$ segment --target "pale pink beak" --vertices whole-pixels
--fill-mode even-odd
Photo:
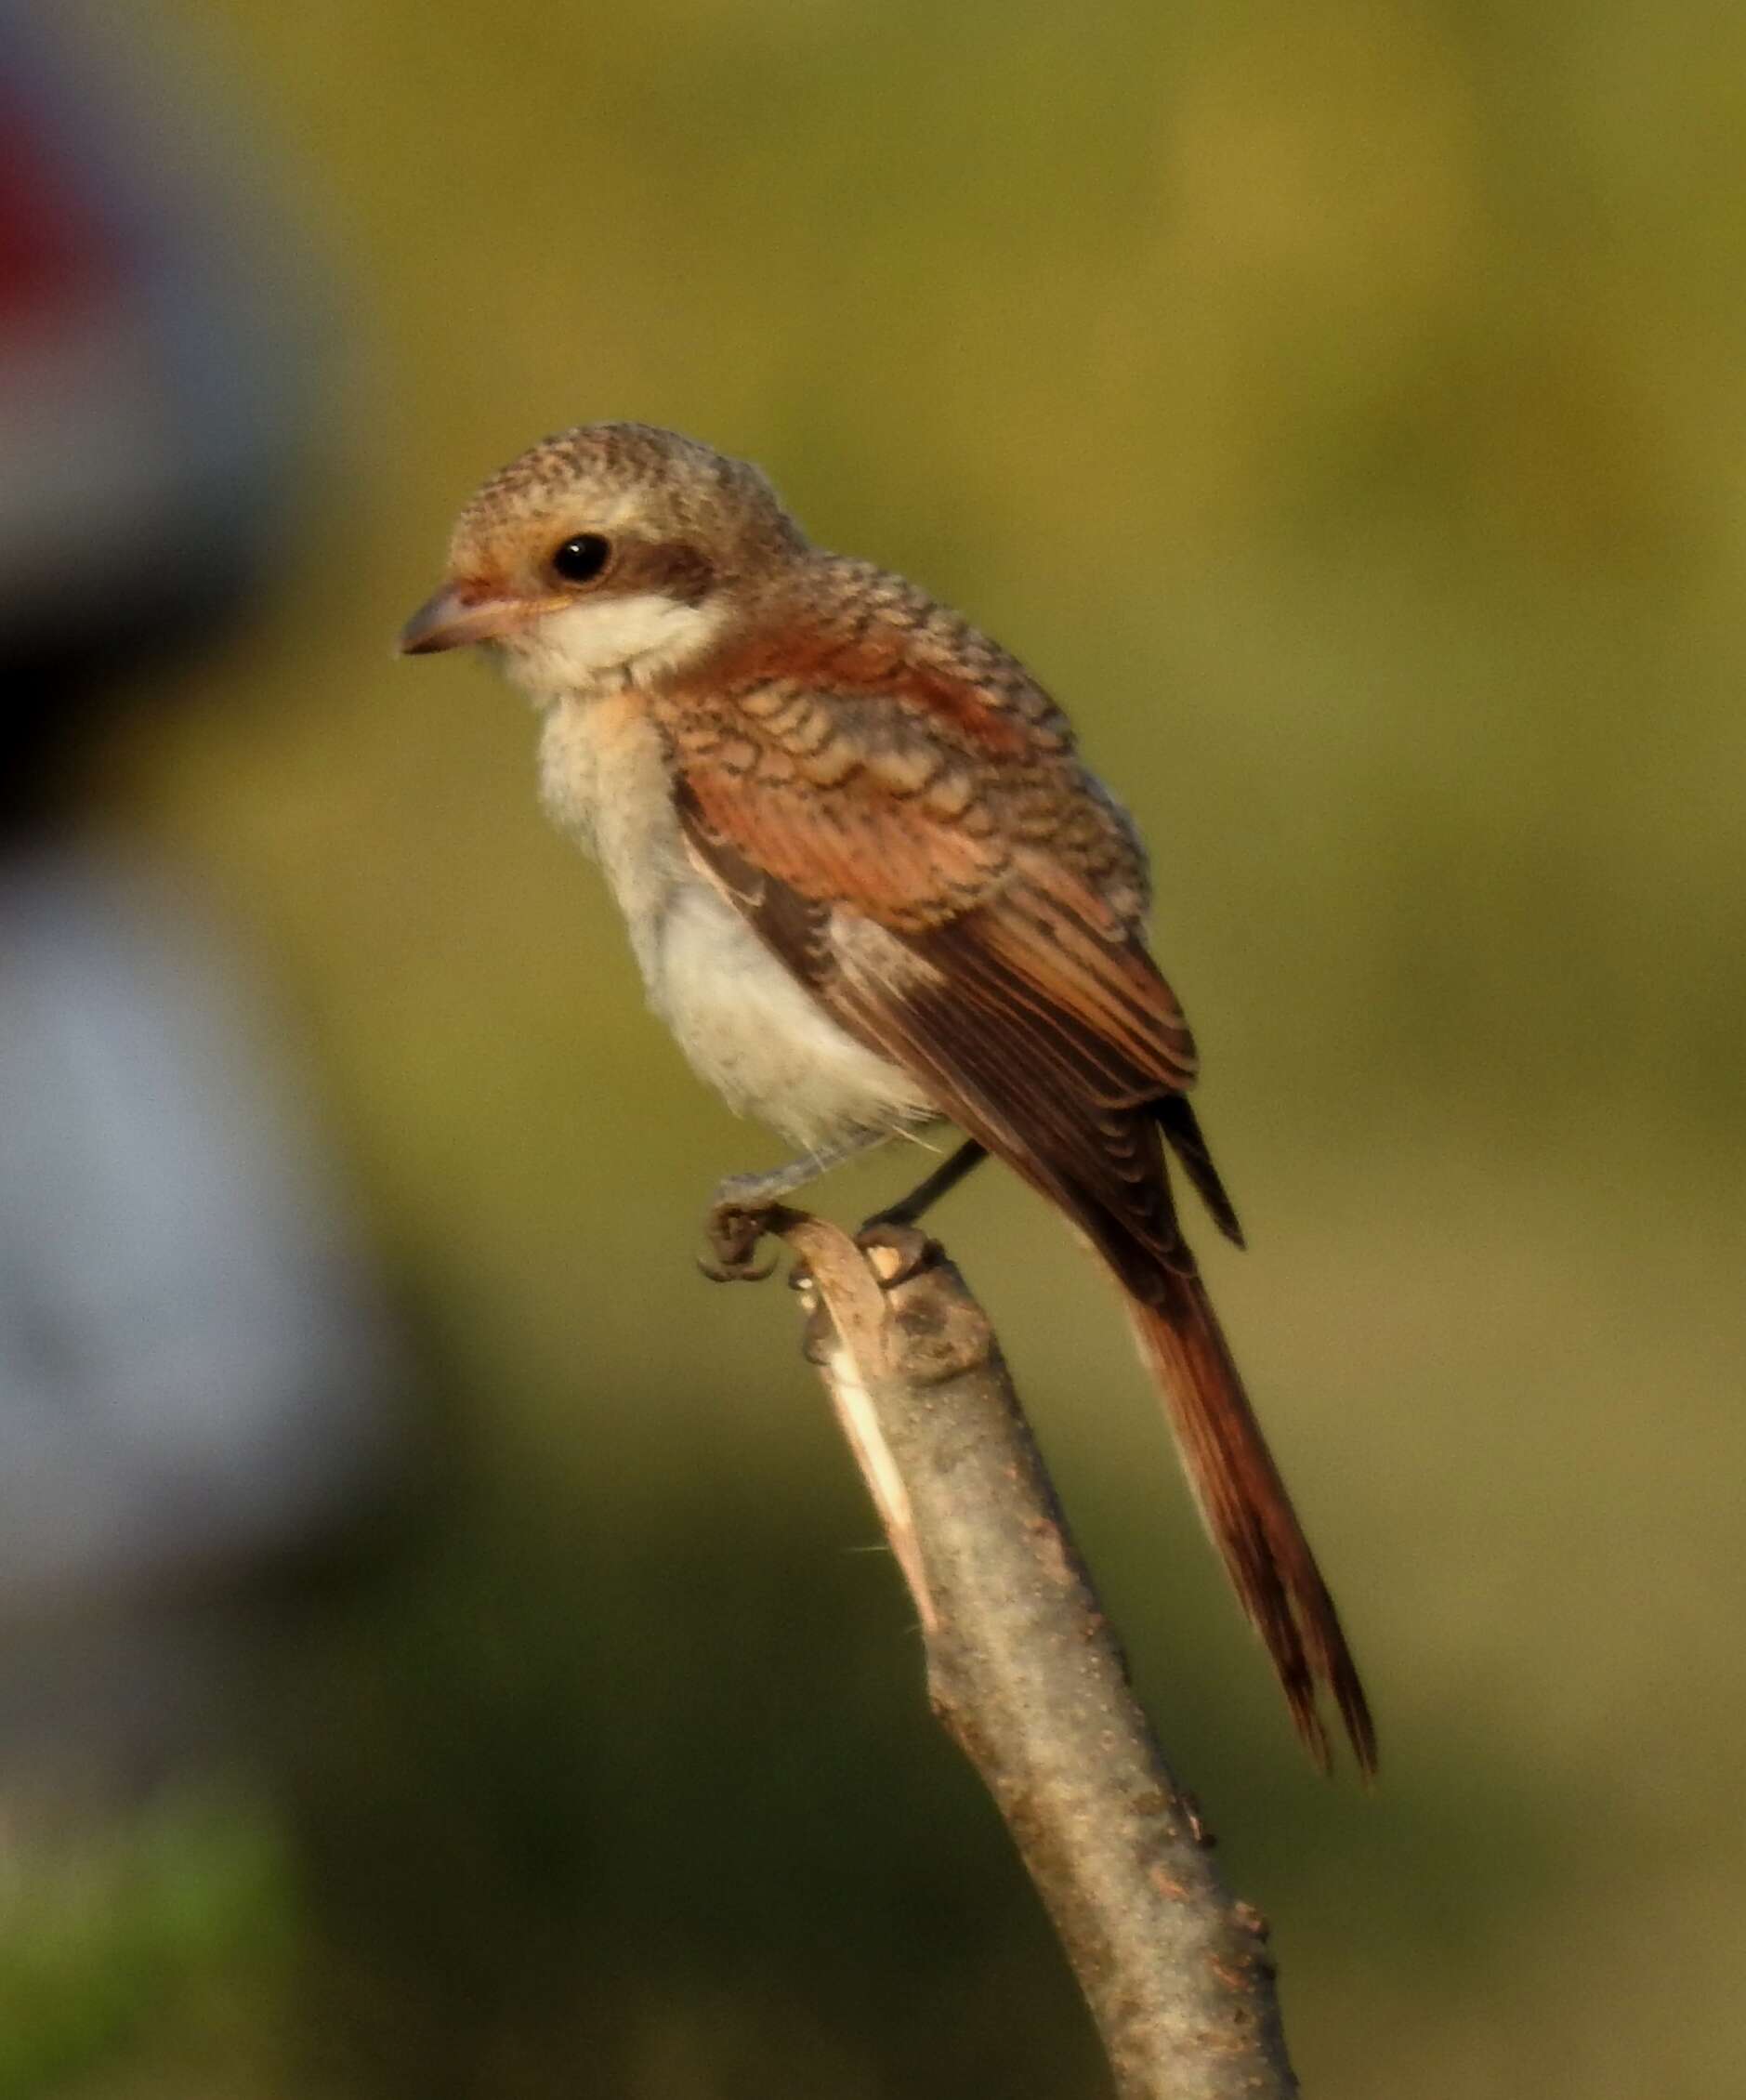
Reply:
[[[482,593],[479,587],[452,584],[438,591],[409,618],[398,637],[399,654],[433,653],[503,637],[551,611],[560,609],[568,600],[494,597]]]

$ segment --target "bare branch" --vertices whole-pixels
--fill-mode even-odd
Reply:
[[[1102,2036],[1123,2100],[1281,2100],[1297,2091],[1283,2041],[1263,1921],[1227,1891],[1210,1858],[1211,1838],[1172,1777],[1129,1685],[1125,1663],[1072,1542],[986,1317],[939,1249],[914,1233],[890,1233],[866,1255],[833,1224],[784,1209],[770,1220],[805,1265],[808,1356],[820,1368],[914,1597],[925,1636],[931,1702],[991,1789],[1060,1936]]]

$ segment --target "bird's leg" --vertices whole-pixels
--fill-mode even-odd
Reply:
[[[705,1218],[704,1232],[710,1253],[699,1260],[703,1274],[715,1281],[758,1281],[770,1275],[776,1263],[755,1264],[752,1256],[781,1201],[836,1166],[887,1140],[888,1131],[862,1132],[820,1148],[801,1159],[765,1172],[726,1177],[716,1188]]]
[[[915,1226],[932,1206],[957,1186],[987,1157],[986,1148],[975,1139],[966,1139],[937,1168],[902,1199],[868,1217],[861,1228],[862,1237],[882,1228],[906,1228]]]
[[[975,1139],[967,1139],[905,1197],[868,1217],[856,1236],[858,1245],[865,1249],[876,1246],[891,1251],[897,1257],[895,1268],[888,1262],[881,1267],[880,1275],[886,1288],[919,1272],[928,1262],[930,1241],[914,1228],[929,1209],[967,1176],[987,1155],[985,1148]]]

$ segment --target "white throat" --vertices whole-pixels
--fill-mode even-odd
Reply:
[[[506,669],[538,703],[548,706],[565,699],[588,698],[674,669],[702,651],[721,623],[723,608],[691,605],[653,592],[584,601],[540,619],[500,643]]]

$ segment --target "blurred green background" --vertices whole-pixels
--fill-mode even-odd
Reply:
[[[941,1230],[993,1311],[1146,1696],[1242,1892],[1272,1918],[1294,2058],[1309,2093],[1713,2096],[1746,2090],[1740,1402],[1746,522],[1746,16],[1713,6],[1210,3],[1186,9],[745,0],[438,10],[405,0],[177,0],[176,45],[270,148],[309,237],[337,270],[351,362],[318,512],[261,624],[202,675],[207,705],[148,717],[108,755],[110,814],[226,894],[276,972],[439,1372],[432,1487],[262,1653],[257,1756],[0,1890],[0,2093],[111,2099],[1036,2094],[1104,2090],[1090,2032],[991,1809],[927,1715],[908,1608],[776,1290],[713,1292],[691,1268],[700,1203],[717,1175],[776,1156],[699,1090],[648,1016],[605,895],[535,809],[529,712],[474,662],[394,663],[392,632],[435,580],[451,515],[483,474],[547,429],[602,415],[669,423],[764,463],[817,537],[916,574],[1019,650],[1062,699],[1155,847],[1159,947],[1202,1040],[1202,1111],[1253,1237],[1244,1258],[1205,1244],[1214,1282],[1366,1666],[1384,1737],[1380,1793],[1313,1778],[1203,1545],[1105,1285],[1030,1198],[991,1173],[944,1213]],[[853,1218],[902,1180],[899,1162],[843,1175],[833,1207]]]

